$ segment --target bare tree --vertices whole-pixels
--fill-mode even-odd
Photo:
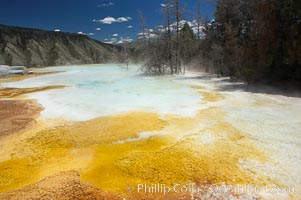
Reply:
[[[138,14],[140,21],[141,28],[143,40],[144,43],[146,40],[146,35],[145,26],[146,28],[145,20],[143,14],[141,10],[138,10]]]
[[[173,4],[174,12],[173,12],[175,17],[176,31],[175,51],[175,73],[178,74],[182,72],[181,66],[181,62],[179,58],[179,37],[180,27],[180,23],[182,19],[183,13],[183,9],[180,8],[180,5],[179,0],[173,0]]]
[[[163,38],[163,40],[165,44],[165,54],[168,61],[168,64],[170,69],[170,73],[172,74],[174,73],[174,69],[172,60],[172,56],[171,35],[171,0],[166,0],[166,3],[164,7],[165,19],[165,30],[166,32]]]
[[[127,71],[128,69],[129,61],[129,57],[128,46],[127,42],[126,43],[125,42],[123,46],[123,50],[122,54],[123,52],[124,61],[126,65]]]
[[[196,18],[197,28],[197,39],[200,40],[200,33],[201,19],[201,4],[200,0],[199,0],[197,4],[197,14]]]
[[[185,74],[186,69],[186,65],[190,66],[190,60],[191,60],[193,55],[196,54],[197,50],[197,46],[195,34],[187,22],[186,22],[181,30],[179,34],[180,37],[179,38],[180,44],[179,42],[180,48],[180,57],[184,64],[183,67],[182,74]]]

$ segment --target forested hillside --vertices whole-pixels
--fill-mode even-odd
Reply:
[[[216,21],[208,33],[208,49],[203,49],[204,56],[213,62],[213,66],[217,68],[218,73],[228,75],[246,80],[248,82],[255,82],[265,80],[275,80],[273,81],[288,80],[301,81],[301,1],[273,0],[262,1],[260,0],[247,0],[243,1],[237,0],[221,0],[217,2]]]
[[[301,83],[301,1],[273,0],[221,0],[217,1],[216,6],[215,19],[209,21],[206,16],[202,16],[200,10],[202,5],[198,3],[194,12],[194,24],[197,24],[198,30],[193,31],[184,16],[186,11],[180,1],[176,0],[167,0],[163,9],[164,15],[164,27],[155,31],[157,37],[150,37],[149,36],[142,19],[142,31],[143,35],[142,39],[135,44],[130,46],[129,49],[133,58],[144,61],[145,65],[144,69],[147,73],[160,74],[178,74],[185,73],[185,68],[193,63],[197,68],[208,72],[214,72],[224,76],[229,76],[233,78],[243,80],[249,83],[264,82],[279,82],[283,81],[296,82]],[[201,38],[200,31],[204,34]]]

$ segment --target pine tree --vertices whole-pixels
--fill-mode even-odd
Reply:
[[[180,30],[179,34],[179,38],[180,56],[181,58],[184,62],[183,74],[185,74],[186,66],[184,65],[188,64],[189,66],[190,62],[190,60],[196,51],[197,49],[197,45],[195,35],[193,31],[187,22],[186,22],[181,30]]]

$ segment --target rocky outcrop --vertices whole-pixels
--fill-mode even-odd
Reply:
[[[80,35],[76,34],[32,29],[0,25],[0,64],[7,65],[13,65],[18,66],[20,65],[28,67],[37,66],[52,66],[59,65],[82,64],[90,64],[110,62],[118,59],[118,50],[116,50],[115,46],[103,43],[92,39],[85,35]]]

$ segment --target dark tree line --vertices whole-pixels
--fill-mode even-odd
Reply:
[[[198,24],[196,35],[192,30],[189,24],[181,25],[181,20],[184,19],[184,10],[180,0],[167,0],[164,9],[164,27],[154,31],[158,37],[151,38],[149,32],[145,30],[146,25],[141,13],[139,13],[142,22],[143,32],[143,40],[138,42],[138,45],[130,50],[132,55],[139,54],[145,64],[144,69],[147,73],[164,74],[185,74],[185,66],[189,66],[191,61],[200,68],[208,72],[214,72],[223,76],[228,76],[248,82],[259,82],[264,80],[273,81],[292,81],[301,82],[301,0],[218,0],[216,4],[215,20],[208,22],[207,17],[201,16],[200,7],[202,6],[199,2],[196,6],[195,22]],[[200,32],[206,33],[204,37],[200,37]],[[200,28],[202,23],[202,31]]]
[[[226,75],[244,80],[248,82],[256,82],[264,80],[280,81],[293,80],[300,82],[301,78],[301,0],[296,0],[218,0],[216,8],[215,21],[208,30],[206,41],[202,41],[208,46],[202,49],[204,55],[209,58],[217,72],[222,75]]]

